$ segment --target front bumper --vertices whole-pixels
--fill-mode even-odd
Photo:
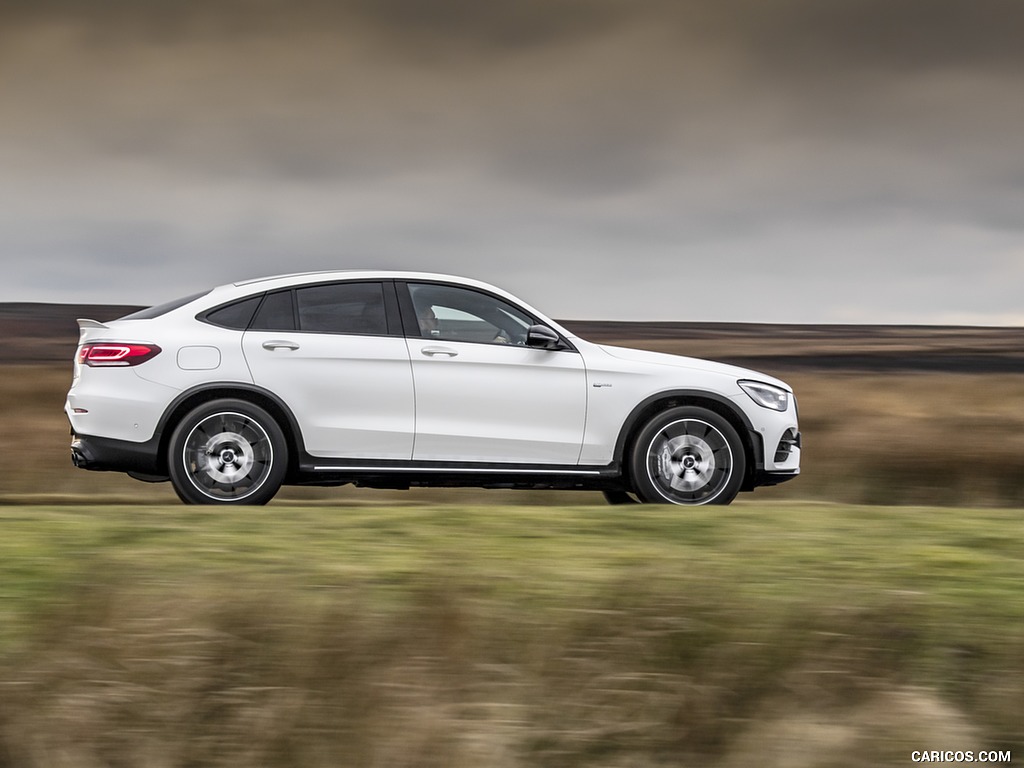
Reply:
[[[791,480],[799,476],[801,470],[797,469],[789,471],[759,471],[754,474],[753,487],[757,487],[774,486]]]

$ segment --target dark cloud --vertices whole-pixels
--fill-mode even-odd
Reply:
[[[606,0],[490,0],[484,3],[473,0],[441,0],[437,3],[418,0],[353,0],[349,4],[354,17],[401,51],[427,57],[434,61],[459,60],[459,54],[468,51],[485,58],[505,55],[553,45],[562,45],[603,32],[630,17],[629,5]]]
[[[757,59],[794,78],[826,78],[842,72],[871,74],[953,68],[1016,69],[1024,62],[1019,36],[1024,26],[1024,7],[1014,0],[908,0],[889,2],[885,0],[845,0],[823,3],[808,0],[759,3],[760,11],[746,17],[749,23],[736,25],[745,48]]]
[[[641,0],[625,3],[614,0],[443,0],[208,0],[202,3],[183,3],[178,0],[100,0],[88,4],[74,0],[7,0],[0,8],[0,20],[7,31],[35,23],[71,24],[116,38],[131,35],[166,42],[205,36],[228,38],[258,34],[291,34],[311,29],[332,31],[340,37],[373,32],[396,54],[409,47],[446,49],[470,47],[483,56],[500,57],[508,52],[564,44],[637,23],[653,24],[673,33],[681,44],[710,39],[731,46],[743,57],[792,77],[827,77],[840,71],[879,71],[957,66],[1017,68],[1024,57],[1019,41],[1024,24],[1024,9],[1017,0],[829,0],[727,0],[711,3],[701,0]]]
[[[23,267],[24,283],[9,282],[7,300],[49,283],[54,296],[88,291],[83,300],[118,300],[114,264],[132,259],[135,275],[149,269],[167,291],[284,269],[378,264],[466,272],[527,291],[541,273],[555,311],[579,316],[632,315],[796,320],[888,311],[899,301],[922,318],[947,313],[1015,312],[1004,286],[1009,265],[1023,261],[1024,136],[1024,6],[1014,0],[828,0],[637,0],[339,0],[213,0],[203,3],[124,0],[9,0],[0,7],[0,256]],[[732,283],[730,304],[690,289],[684,308],[671,298],[678,285],[714,285],[724,273]],[[764,302],[756,298],[798,286],[812,294],[805,303]],[[584,274],[594,283],[587,295],[562,296],[555,288]],[[613,296],[629,284],[630,306]],[[33,271],[47,260],[66,269]],[[921,269],[935,276],[922,292]]]
[[[174,0],[105,0],[95,3],[82,3],[71,0],[10,1],[0,10],[9,25],[21,23],[70,23],[88,31],[88,41],[111,40],[132,34],[154,43],[173,43],[192,38],[215,37],[226,38],[300,33],[305,30],[331,30],[340,37],[357,34],[374,36],[397,55],[428,56],[439,63],[470,51],[485,56],[561,43],[605,29],[630,14],[627,5],[608,0],[379,0],[211,0],[201,3],[184,3]]]

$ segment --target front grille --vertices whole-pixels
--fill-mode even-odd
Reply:
[[[783,435],[775,452],[774,461],[776,464],[785,462],[791,455],[793,448],[799,448],[801,443],[800,438],[800,433],[791,427]]]

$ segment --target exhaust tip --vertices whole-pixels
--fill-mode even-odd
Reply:
[[[87,468],[91,462],[85,451],[84,451],[80,442],[76,440],[70,445],[72,464],[77,468]]]

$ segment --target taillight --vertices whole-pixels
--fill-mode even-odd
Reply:
[[[93,367],[121,367],[138,365],[151,359],[161,352],[161,347],[152,344],[116,343],[105,342],[84,344],[78,351],[78,363]]]

